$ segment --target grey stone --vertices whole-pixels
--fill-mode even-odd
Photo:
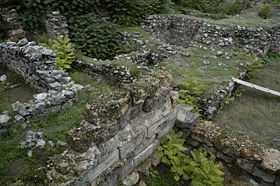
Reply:
[[[10,117],[8,114],[0,114],[0,126],[7,123],[11,118]]]
[[[7,77],[4,73],[4,75],[1,75],[0,78],[0,82],[4,82],[7,81]]]
[[[34,95],[34,98],[39,101],[42,101],[46,99],[48,95],[47,93],[42,93]]]
[[[154,152],[157,147],[158,147],[159,143],[160,142],[156,141],[154,143],[150,145],[144,150],[135,157],[133,159],[133,165],[136,166],[137,166],[142,162]]]
[[[279,151],[275,149],[266,149],[264,153],[262,164],[262,166],[265,170],[266,169],[270,170],[274,172],[280,171],[280,151]]]
[[[17,44],[19,46],[23,46],[27,44],[28,44],[28,40],[26,38],[22,38],[24,39],[19,40]]]
[[[276,177],[268,172],[257,167],[254,169],[254,172],[252,174],[257,177],[260,178],[265,182],[270,183],[274,183]]]
[[[195,113],[192,112],[193,108],[191,106],[181,105],[177,105],[176,107],[177,117],[176,126],[182,129],[188,129],[192,128],[194,124],[198,121],[199,115]]]
[[[217,51],[217,56],[222,56],[224,54],[223,51]]]
[[[126,177],[126,179],[124,179],[122,183],[123,183],[124,186],[132,186],[136,185],[139,181],[140,177],[138,172],[133,172],[133,173]]]

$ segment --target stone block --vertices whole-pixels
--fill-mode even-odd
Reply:
[[[80,178],[76,184],[77,185],[83,185],[85,183],[91,183],[106,170],[112,166],[117,162],[119,161],[119,151],[117,150],[113,152],[112,152],[105,160],[95,167],[87,171],[85,175],[80,177]]]
[[[151,156],[154,151],[155,151],[159,144],[159,141],[156,140],[153,144],[150,145],[136,156],[133,159],[133,165],[136,167],[137,166],[146,159],[150,156]]]
[[[191,106],[179,105],[176,107],[177,117],[176,126],[181,129],[191,129],[195,123],[199,120],[199,114],[191,112],[193,108]]]
[[[275,149],[266,149],[264,153],[263,160],[261,165],[263,168],[271,171],[274,172],[280,171],[280,151],[279,151]]]
[[[253,175],[259,178],[265,182],[268,183],[274,183],[275,179],[276,179],[275,175],[271,174],[271,172],[268,172],[264,170],[259,168],[260,167],[256,167],[253,172],[252,175]]]

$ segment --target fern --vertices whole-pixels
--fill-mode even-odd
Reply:
[[[65,36],[57,39],[52,42],[51,43],[52,46],[50,47],[56,50],[56,66],[61,69],[68,70],[71,68],[71,65],[75,59],[75,55],[74,50],[69,38]]]
[[[174,179],[177,181],[183,180],[190,181],[192,186],[223,186],[223,173],[221,169],[220,165],[215,162],[215,158],[212,156],[208,156],[207,152],[200,150],[192,150],[191,155],[187,155],[187,150],[184,146],[185,141],[183,138],[181,133],[175,133],[174,131],[169,135],[168,135],[161,145],[157,151],[157,154],[163,164],[167,165],[171,171],[174,175]]]

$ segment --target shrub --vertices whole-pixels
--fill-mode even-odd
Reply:
[[[271,6],[267,4],[263,4],[265,5],[262,5],[259,11],[258,15],[264,19],[270,18],[272,15],[272,13]]]
[[[222,8],[225,14],[233,15],[239,13],[242,9],[241,2],[237,0],[238,1],[234,1],[234,3],[225,3],[223,6],[222,4]]]
[[[240,13],[240,11],[249,7],[250,5],[250,0],[237,0],[232,3],[226,3],[222,0],[174,0],[175,3],[180,5],[186,7],[198,10],[202,12],[208,13],[221,14],[231,14],[229,15]]]
[[[75,53],[72,45],[69,38],[65,36],[66,37],[61,37],[51,42],[51,47],[56,50],[56,64],[58,68],[66,70],[70,69],[71,67],[72,62],[75,60]]]
[[[210,156],[203,150],[193,150],[190,156],[186,154],[186,149],[184,145],[185,140],[183,139],[181,134],[177,134],[173,132],[165,138],[167,139],[163,140],[163,141],[156,154],[160,157],[161,162],[170,167],[171,171],[174,175],[174,179],[178,181],[182,179],[190,181],[192,186],[223,186],[223,173],[219,164],[216,163],[214,157],[210,155]]]
[[[124,45],[121,41],[121,36],[119,32],[118,33],[119,26],[108,21],[107,20],[98,18],[95,15],[89,14],[72,18],[69,22],[70,34],[71,38],[75,45],[84,55],[100,59],[111,59],[116,55],[130,51],[130,47]]]

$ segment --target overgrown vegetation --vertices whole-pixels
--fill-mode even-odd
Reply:
[[[34,152],[33,157],[29,158],[26,154],[26,150],[19,148],[19,143],[24,137],[26,131],[29,130],[37,131],[39,129],[44,132],[44,138],[49,141],[49,140],[55,143],[59,141],[65,142],[70,129],[79,125],[83,118],[86,104],[93,101],[100,95],[107,95],[113,91],[110,85],[97,81],[88,75],[84,73],[76,71],[71,71],[70,74],[74,81],[85,86],[88,85],[95,88],[90,88],[80,91],[77,97],[78,101],[58,112],[55,112],[32,118],[28,123],[26,128],[22,127],[26,124],[16,125],[9,129],[8,135],[0,138],[0,185],[9,185],[19,179],[24,181],[24,185],[48,185],[44,183],[42,178],[46,176],[45,172],[41,173],[42,171],[41,167],[45,166],[48,157],[52,156],[61,152],[62,149],[56,145],[50,148],[47,144],[45,149]],[[20,167],[20,169],[13,170],[13,166]]]
[[[248,0],[238,0],[231,2],[225,2],[222,0],[175,0],[175,3],[185,7],[198,10],[202,12],[216,14],[227,14],[231,15],[240,13],[243,10],[249,7],[250,5],[250,1]]]
[[[157,153],[162,163],[168,166],[173,174],[176,181],[180,181],[182,179],[190,182],[192,186],[223,186],[223,173],[221,169],[220,165],[215,162],[215,158],[211,155],[208,155],[205,151],[200,149],[198,150],[192,150],[191,155],[187,155],[187,150],[184,146],[185,141],[181,134],[173,132],[162,141],[161,145],[158,150]]]
[[[51,42],[51,48],[53,48],[56,52],[56,66],[61,69],[67,70],[71,69],[71,64],[74,62],[75,58],[75,52],[71,42],[70,43],[70,39],[68,37],[64,36],[65,37],[60,37],[56,39]]]
[[[205,87],[197,82],[195,81],[188,81],[190,82],[186,82],[180,86],[179,96],[178,103],[181,104],[190,105],[192,106],[194,111],[198,111],[199,109],[199,101],[200,99],[203,95],[205,91]]]
[[[272,15],[272,10],[270,5],[268,4],[263,4],[260,8],[259,13],[258,11],[258,15],[264,19],[267,19],[271,17]]]
[[[128,46],[121,43],[121,34],[118,32],[119,26],[110,22],[105,19],[101,19],[96,17],[97,16],[90,14],[92,15],[85,15],[74,17],[69,20],[69,24],[71,33],[70,35],[78,50],[82,51],[86,56],[93,57],[101,59],[105,59],[107,58],[111,59],[115,56],[122,53],[128,52],[131,50]]]

